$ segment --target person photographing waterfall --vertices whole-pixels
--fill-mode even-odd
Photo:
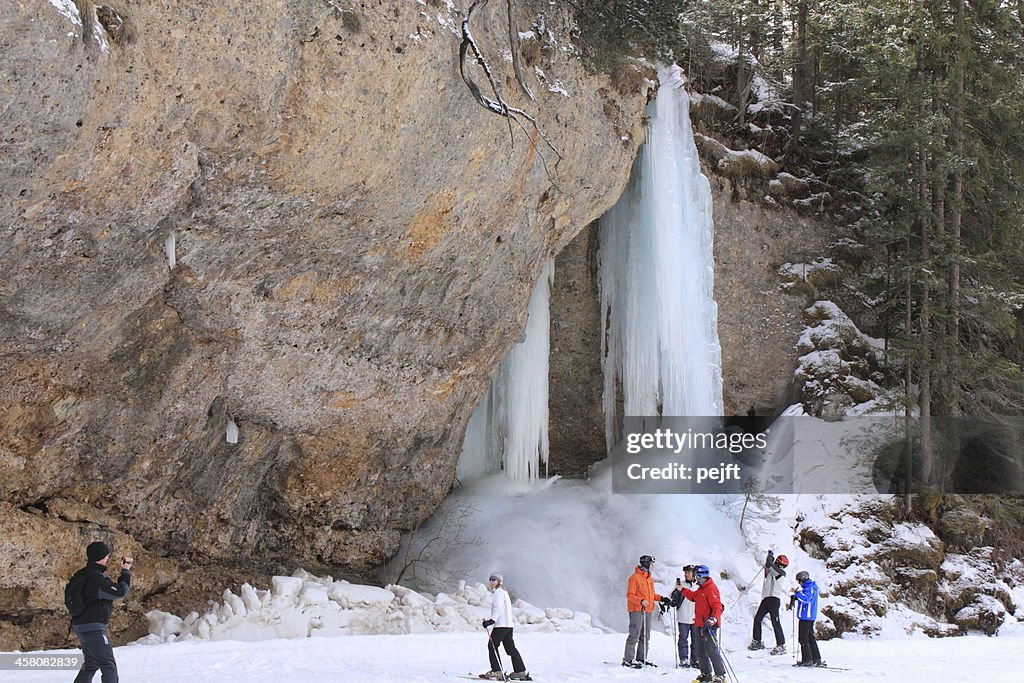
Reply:
[[[71,629],[78,637],[84,657],[83,664],[73,683],[90,683],[97,671],[101,671],[102,683],[118,683],[118,671],[107,629],[112,610],[112,603],[125,597],[130,591],[132,558],[122,556],[120,573],[116,583],[106,574],[110,553],[108,545],[100,540],[87,545],[86,552],[87,564],[72,576],[65,588],[65,604],[71,615]]]
[[[685,588],[680,589],[683,596],[695,602],[694,624],[698,631],[694,646],[701,673],[696,680],[714,683],[723,683],[726,679],[726,671],[719,644],[719,627],[724,608],[721,601],[719,589],[710,576],[710,569],[704,565],[698,565],[693,572],[698,587],[696,591]],[[710,674],[713,667],[714,675]]]
[[[513,640],[513,621],[511,600],[503,585],[503,575],[494,571],[489,577],[489,584],[492,594],[490,618],[483,620],[482,625],[485,629],[491,628],[488,643],[488,654],[491,670],[485,674],[480,674],[480,679],[493,680],[506,680],[497,647],[502,646],[511,659],[513,670],[508,676],[508,680],[532,680],[527,671],[522,658]]]
[[[643,554],[628,581],[626,595],[629,618],[627,638],[622,663],[622,667],[641,668],[646,665],[656,666],[647,660],[648,649],[653,610],[656,602],[666,605],[670,604],[669,598],[660,596],[655,592],[653,580],[651,576],[651,567],[655,562],[655,557]]]
[[[781,581],[786,574],[785,570],[789,563],[785,555],[774,556],[773,550],[768,550],[764,566],[764,580],[762,588],[762,599],[754,617],[752,639],[748,649],[753,650],[765,649],[762,640],[762,626],[765,616],[770,616],[776,644],[770,653],[774,655],[784,654],[786,650],[785,637],[780,618],[780,610],[783,598],[787,597],[787,592]]]

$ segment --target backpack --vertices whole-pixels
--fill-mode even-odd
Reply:
[[[87,578],[86,572],[77,572],[68,582],[65,587],[64,596],[64,603],[69,612],[72,619],[81,615],[85,610],[87,606],[85,600],[84,589]]]

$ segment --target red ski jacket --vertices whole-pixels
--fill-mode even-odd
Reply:
[[[683,587],[682,592],[685,597],[695,602],[695,617],[694,624],[698,627],[704,626],[705,620],[713,616],[717,621],[721,621],[723,609],[718,588],[710,577],[695,591]]]

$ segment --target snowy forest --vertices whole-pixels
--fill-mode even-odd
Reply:
[[[767,153],[784,170],[805,181],[821,207],[847,227],[857,244],[848,264],[872,326],[907,362],[908,386],[920,387],[905,400],[934,415],[1021,413],[1024,379],[1021,373],[1022,285],[1022,140],[1019,122],[1024,119],[1021,46],[1024,5],[1018,2],[786,2],[780,1],[638,2],[579,2],[581,39],[593,64],[613,69],[635,51],[678,59],[697,91],[721,97],[732,109],[694,118],[706,129],[737,144]],[[755,108],[752,90],[756,76],[766,80],[776,99]],[[728,62],[713,57],[717,45],[727,45],[733,56]]]

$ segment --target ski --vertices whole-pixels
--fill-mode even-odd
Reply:
[[[487,680],[495,680],[493,679],[488,679],[483,677],[483,675],[476,675],[468,674],[466,675],[456,675],[457,678],[476,681]],[[511,679],[506,675],[505,681],[511,681],[520,680],[533,681],[532,676],[524,679]]]
[[[628,669],[639,671],[646,669],[656,669],[659,667],[653,664],[651,665],[639,668],[633,667],[623,667],[621,662],[604,661],[601,663],[608,665],[615,666],[619,666],[623,668]],[[669,671],[657,671],[656,673],[659,675],[668,675]]]

